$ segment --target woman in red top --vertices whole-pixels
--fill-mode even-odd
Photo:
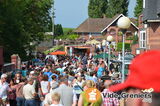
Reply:
[[[10,82],[8,92],[8,97],[10,105],[11,106],[16,106],[16,86],[13,79],[11,79]]]

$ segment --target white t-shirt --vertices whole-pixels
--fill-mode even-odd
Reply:
[[[42,91],[44,94],[49,92],[48,87],[49,82],[47,81],[41,81],[41,87]]]
[[[61,104],[52,104],[49,106],[64,106]]]
[[[33,99],[34,98],[33,94],[35,93],[35,89],[33,85],[28,84],[24,86],[23,89],[23,94],[26,100],[27,99]]]
[[[0,98],[5,99],[7,98],[7,91],[9,88],[8,83],[6,82],[2,84],[0,80]]]

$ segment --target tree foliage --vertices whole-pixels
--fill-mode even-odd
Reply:
[[[134,35],[132,45],[133,43],[133,45],[138,43],[138,35],[136,35],[138,34]]]
[[[44,38],[44,33],[49,27],[50,22],[51,24],[51,19],[50,14],[51,14],[50,10],[52,6],[53,3],[52,0],[1,0],[0,3],[0,45],[4,47],[5,57],[5,59],[9,60],[11,55],[14,54],[18,54],[24,59],[26,56],[26,51],[31,50],[33,47],[29,44],[32,42],[38,42],[43,40]]]
[[[65,34],[63,33],[63,29],[61,24],[56,24],[58,25],[54,25],[54,35],[57,36]]]
[[[111,18],[117,14],[121,14],[121,13],[125,15],[127,15],[128,10],[128,6],[129,2],[128,0],[90,0],[89,3],[88,9],[88,13],[89,17],[94,18],[101,18],[105,15],[107,17]]]
[[[127,15],[128,11],[128,7],[129,1],[127,0],[109,0],[108,4],[108,8],[106,12],[106,16],[111,18],[115,16],[116,14],[120,14]]]
[[[138,18],[141,13],[142,13],[143,9],[143,0],[137,0],[137,4],[134,11],[134,16]]]
[[[89,3],[88,9],[88,13],[89,17],[94,18],[101,18],[105,15],[107,8],[108,0],[90,0]]]
[[[61,39],[64,40],[62,39],[67,40],[75,40],[80,37],[76,34],[69,34],[67,35],[61,35],[56,37],[56,39]]]

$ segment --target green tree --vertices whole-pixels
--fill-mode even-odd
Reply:
[[[89,17],[92,18],[101,18],[105,15],[107,8],[108,0],[89,0],[88,13]]]
[[[31,42],[35,42],[34,44],[44,39],[44,33],[48,28],[49,24],[51,21],[51,19],[50,14],[51,14],[50,10],[52,6],[53,3],[52,0],[1,0],[0,3],[0,45],[4,47],[5,60],[10,60],[10,56],[13,54],[19,54],[22,59],[26,58],[26,51],[33,49],[35,45],[30,45]]]
[[[137,0],[137,2],[134,12],[134,16],[138,18],[141,13],[142,13],[143,9],[143,0]]]
[[[108,4],[108,8],[106,12],[106,16],[112,18],[113,17],[117,14],[122,14],[127,15],[128,11],[128,7],[129,1],[127,0],[109,0]]]
[[[133,45],[138,43],[138,35],[134,35],[132,45],[133,43]]]
[[[88,14],[90,18],[101,18],[105,15],[107,17],[111,18],[117,14],[122,14],[127,15],[128,10],[128,6],[129,2],[128,0],[90,0],[89,3],[88,10]]]
[[[61,24],[58,24],[54,26],[55,36],[63,35],[64,33],[63,34],[63,29]]]
[[[62,26],[63,25],[59,24],[59,28],[61,35],[64,35]]]

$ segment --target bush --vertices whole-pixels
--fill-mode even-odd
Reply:
[[[65,35],[57,36],[56,39],[63,39],[61,40],[65,39],[66,41],[66,39],[70,40],[74,40],[78,38],[79,36],[76,34],[68,34],[70,35]]]
[[[126,38],[126,40],[133,40],[135,38],[131,37],[127,37],[129,38]]]
[[[122,42],[118,42],[120,43],[117,43],[117,47],[116,50],[118,51],[122,51]],[[130,51],[131,50],[130,43],[125,43],[125,50],[129,50]]]
[[[67,35],[72,33],[74,29],[75,28],[63,28],[64,35]]]
[[[72,35],[68,35],[68,39],[70,40],[74,40],[78,38],[79,36],[75,34],[70,34]]]

